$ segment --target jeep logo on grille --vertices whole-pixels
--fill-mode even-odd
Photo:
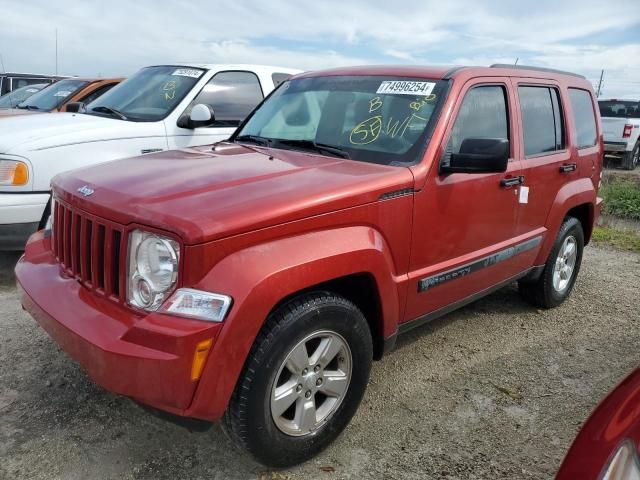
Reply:
[[[77,189],[77,191],[86,197],[92,195],[94,192],[94,190],[86,185],[83,186]]]

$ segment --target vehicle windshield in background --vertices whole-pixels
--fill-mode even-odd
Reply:
[[[612,100],[602,100],[598,101],[601,117],[628,118],[640,118],[640,102],[636,101]]]
[[[0,97],[0,109],[16,108],[19,104],[41,90],[50,84],[36,84],[34,85],[28,85],[17,89]]]
[[[57,108],[67,100],[67,97],[74,95],[79,90],[85,87],[88,83],[87,81],[75,79],[65,79],[52,84],[47,88],[33,95],[23,102],[18,105],[18,108],[32,110],[48,112]]]
[[[205,71],[198,68],[174,66],[157,66],[144,68],[94,101],[87,105],[85,113],[119,118],[123,120],[142,121],[158,121],[164,119],[175,108],[201,77]]]
[[[312,151],[328,155],[381,164],[412,163],[418,160],[423,151],[435,117],[434,112],[441,103],[446,92],[446,82],[420,78],[353,76],[329,76],[296,79],[286,82],[256,110],[241,130],[232,137],[234,141],[256,143],[279,148]]]

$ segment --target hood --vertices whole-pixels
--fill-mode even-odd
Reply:
[[[88,142],[98,140],[107,140],[117,138],[123,138],[123,132],[129,132],[128,136],[139,136],[135,123],[91,115],[71,113],[58,113],[54,115],[22,115],[3,119],[0,124],[0,153],[24,155],[29,151],[40,150],[66,145]]]
[[[47,113],[39,111],[32,110],[12,108],[8,108],[6,109],[0,109],[0,118],[12,117],[17,116],[36,114]]]
[[[188,244],[195,244],[342,209],[377,201],[383,193],[413,187],[413,176],[409,168],[378,165],[287,150],[252,148],[231,144],[222,144],[213,151],[208,147],[166,152],[111,162],[62,174],[53,180],[54,190],[61,199],[95,215],[123,224],[137,223],[175,232]],[[95,191],[85,198],[77,190],[86,185]]]

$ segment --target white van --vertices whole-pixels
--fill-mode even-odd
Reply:
[[[151,66],[144,68],[93,102],[81,108],[82,113],[62,113],[54,115],[31,115],[0,120],[0,250],[21,250],[29,235],[43,226],[49,213],[50,181],[56,174],[79,167],[147,153],[210,144],[227,138],[262,99],[280,83],[299,71],[285,68],[250,65],[227,65],[183,64]]]

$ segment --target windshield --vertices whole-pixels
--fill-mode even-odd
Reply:
[[[73,95],[79,90],[87,85],[87,81],[75,79],[65,79],[57,82],[44,89],[38,93],[33,95],[19,105],[19,108],[42,111],[50,111],[56,109],[68,100],[66,99]]]
[[[627,118],[640,118],[640,102],[634,101],[606,100],[597,102],[599,103],[600,113],[602,117]]]
[[[15,108],[17,105],[41,90],[49,84],[38,84],[34,85],[30,85],[22,87],[4,95],[0,97],[0,109]]]
[[[296,79],[286,82],[257,109],[242,128],[231,139],[240,142],[247,141],[280,148],[311,150],[355,160],[384,164],[417,162],[424,149],[436,109],[442,103],[447,82],[426,79],[370,76],[331,76]]]
[[[173,110],[193,87],[204,73],[203,69],[171,66],[146,67],[141,70],[91,103],[86,108],[86,113],[95,115],[110,116],[124,120],[139,121],[160,121],[170,114]]]

